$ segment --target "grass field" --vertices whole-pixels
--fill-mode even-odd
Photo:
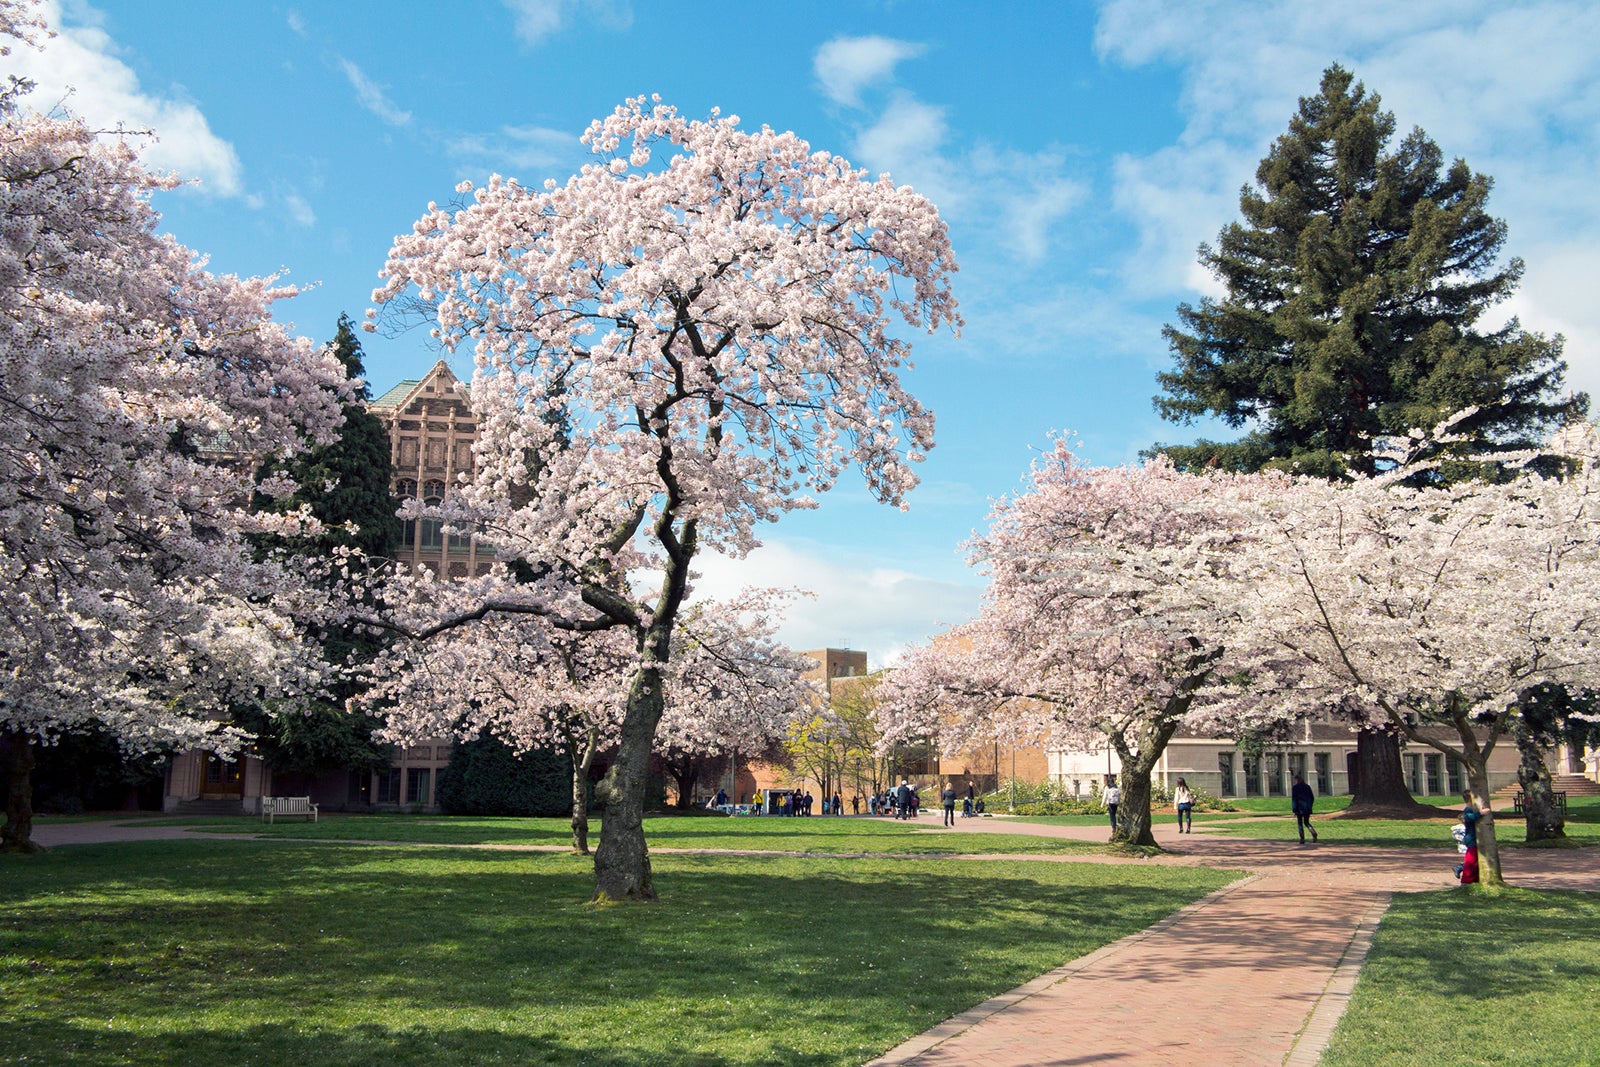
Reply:
[[[1436,1067],[1440,1064],[1494,1065],[1498,1067],[1569,1067],[1600,1062],[1593,1026],[1595,1000],[1600,994],[1600,958],[1595,951],[1595,937],[1600,931],[1600,894],[1504,889],[1493,892],[1449,892],[1397,895],[1376,936],[1350,1004],[1321,1063],[1325,1067]]]
[[[938,816],[903,822],[890,819],[814,817],[806,818],[726,818],[661,816],[647,819],[645,829],[652,849],[760,850],[817,854],[908,854],[1023,853],[1052,854],[1098,852],[1098,844],[1023,835],[978,834],[943,828]],[[252,818],[180,819],[181,824],[221,833],[266,834],[277,838],[470,845],[479,844],[570,847],[571,833],[567,819],[405,815],[332,815],[313,823],[289,818],[268,826]],[[600,819],[590,821],[590,847],[599,841]]]
[[[855,1065],[953,1013],[1152,922],[1228,881],[1232,873],[1192,868],[953,860],[653,855],[659,906],[593,908],[591,863],[566,853],[394,848],[276,840],[82,845],[34,857],[0,856],[0,1020],[6,1035],[0,1062],[36,1064],[546,1064]],[[747,847],[736,828],[725,847]]]
[[[1324,842],[1356,843],[1377,846],[1455,850],[1449,828],[1458,820],[1452,815],[1433,820],[1395,820],[1328,818],[1320,811],[1313,816],[1313,824]],[[1212,832],[1238,837],[1293,840],[1297,837],[1293,818],[1285,803],[1282,811],[1260,810],[1257,815],[1282,815],[1281,820],[1259,818],[1244,822],[1195,819],[1197,829],[1204,820],[1216,822]],[[1574,797],[1570,801],[1564,830],[1573,843],[1581,845],[1600,845],[1600,797]],[[1525,838],[1524,820],[1508,811],[1496,811],[1495,816],[1497,840],[1504,849],[1520,847]],[[1449,798],[1425,798],[1425,802],[1442,807],[1460,807],[1449,803]]]

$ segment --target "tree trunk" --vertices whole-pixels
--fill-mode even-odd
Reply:
[[[1117,815],[1117,823],[1111,837],[1111,843],[1129,846],[1156,847],[1152,826],[1151,801],[1152,792],[1151,777],[1168,742],[1177,729],[1177,716],[1163,716],[1157,720],[1140,722],[1137,751],[1130,750],[1123,738],[1112,738],[1121,763],[1118,781],[1121,797]],[[1189,701],[1185,699],[1182,706],[1186,709]]]
[[[595,855],[596,887],[593,902],[652,901],[656,899],[642,821],[655,733],[665,707],[660,662],[647,661],[640,666],[630,690],[615,759],[595,793],[604,810],[600,839]]]
[[[1477,845],[1479,856],[1479,879],[1482,884],[1498,886],[1505,885],[1499,856],[1492,809],[1486,758],[1467,761],[1467,768],[1474,799],[1478,804],[1481,814],[1476,825]]]
[[[675,807],[683,811],[693,806],[693,791],[699,776],[699,760],[687,754],[679,764],[668,758],[662,762],[676,784],[678,794]]]
[[[1377,809],[1390,818],[1397,811],[1432,816],[1436,812],[1416,801],[1405,784],[1398,735],[1383,730],[1363,729],[1357,732],[1356,780],[1352,785],[1352,798],[1347,814],[1360,816],[1365,808],[1375,815]]]
[[[588,767],[590,761],[586,758],[579,758],[578,753],[569,749],[569,753],[572,757],[571,810],[572,848],[575,853],[589,855],[587,811],[589,799]]]
[[[1518,776],[1523,795],[1523,811],[1526,817],[1526,844],[1548,846],[1565,842],[1564,819],[1555,800],[1553,787],[1543,751],[1534,734],[1518,716],[1512,722],[1512,733],[1520,754]]]
[[[31,772],[36,764],[30,735],[23,731],[12,729],[5,732],[11,752],[8,765],[9,783],[5,825],[0,830],[0,852],[34,853],[42,849],[31,840],[32,814],[31,795],[32,791]]]

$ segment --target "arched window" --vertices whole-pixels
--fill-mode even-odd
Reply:
[[[417,495],[417,481],[409,479],[404,479],[396,482],[395,494],[403,500],[415,499]],[[402,538],[402,544],[409,548],[416,548],[417,522],[413,519],[407,519],[403,521]]]
[[[437,550],[444,548],[443,524],[440,520],[431,518],[422,520],[421,548],[427,550]],[[423,505],[432,507],[443,504],[444,486],[443,481],[429,481],[423,485]]]

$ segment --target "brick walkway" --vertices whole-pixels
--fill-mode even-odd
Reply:
[[[1170,822],[1155,829],[1168,855],[1130,862],[1202,865],[1245,870],[1250,874],[1148,928],[1083,957],[950,1019],[874,1060],[868,1067],[1064,1067],[1093,1064],[1139,1067],[1165,1064],[1313,1067],[1345,1006],[1371,937],[1393,893],[1453,887],[1453,851],[1381,850],[1332,843],[1298,846],[1289,819],[1283,818],[1284,841],[1262,841],[1177,834]],[[1514,851],[1506,857],[1507,881],[1520,886],[1600,890],[1600,875],[1592,851]],[[46,845],[189,837],[180,826],[66,822],[36,829],[35,840]],[[961,820],[959,829],[1105,840],[1104,828],[1048,827],[996,818]],[[1046,857],[1026,856],[1040,862],[1107,862],[1105,857]]]
[[[1175,853],[1154,861],[1237,868],[1253,872],[1144,931],[1114,943],[940,1024],[872,1062],[868,1067],[1066,1067],[1070,1065],[1315,1065],[1326,1047],[1392,892],[1448,888],[1455,885],[1452,852],[1377,849],[1329,844],[1299,846],[1285,817],[1285,841],[1258,841],[1177,834],[1171,825],[1156,827],[1157,840]],[[1508,882],[1533,886],[1600,890],[1600,876],[1591,853],[1515,851],[1507,858]],[[1030,833],[1044,829],[993,820],[984,820],[986,830]],[[1103,840],[1106,831],[1069,828],[1059,834]]]

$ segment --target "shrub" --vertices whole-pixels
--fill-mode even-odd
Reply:
[[[439,772],[438,799],[441,809],[448,814],[532,816],[559,816],[571,813],[571,765],[564,754],[537,750],[519,756],[500,739],[485,734],[474,740],[453,744],[448,765]]]

